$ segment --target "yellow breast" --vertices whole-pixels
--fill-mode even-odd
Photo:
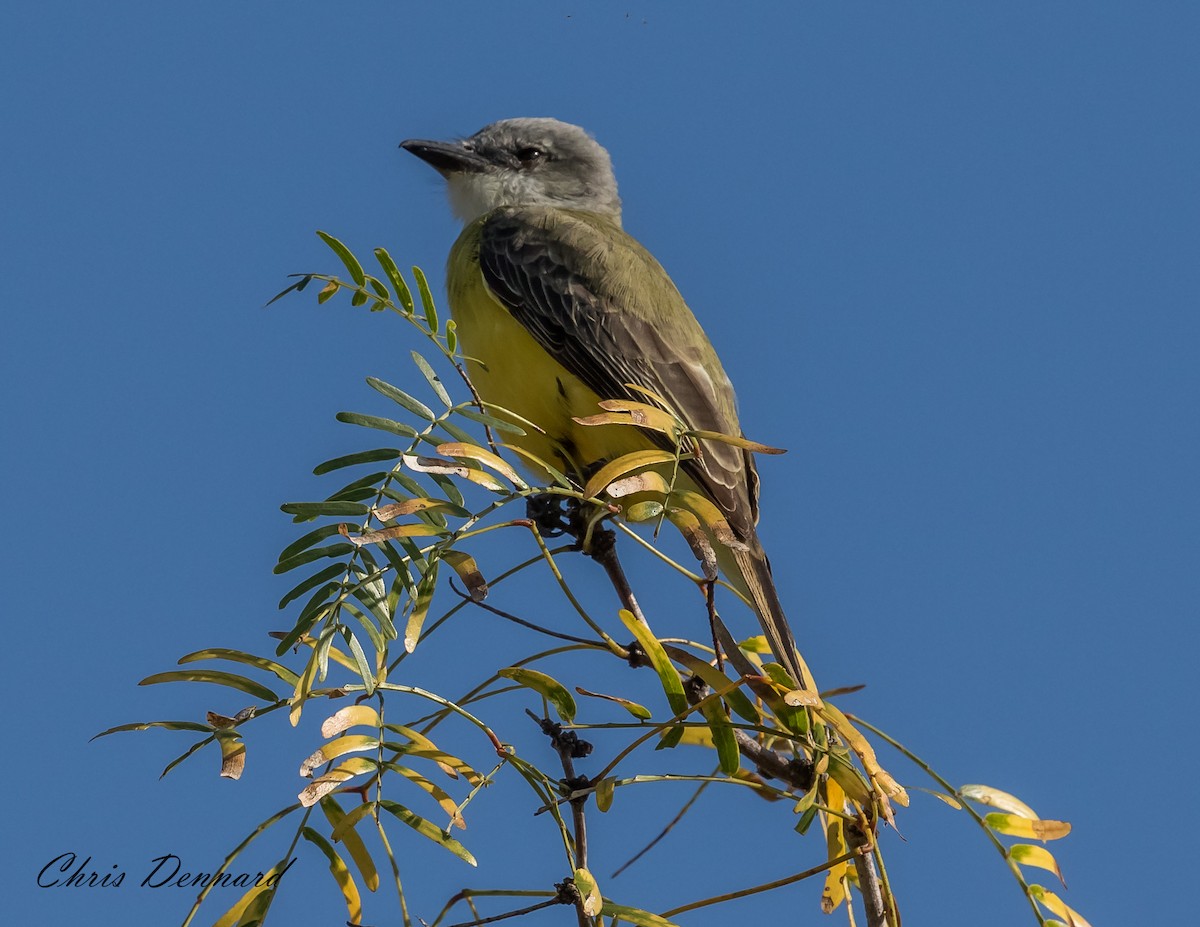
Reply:
[[[579,426],[573,419],[598,414],[601,397],[554,359],[490,292],[485,283],[478,262],[479,227],[477,223],[465,229],[451,251],[447,268],[447,285],[451,313],[455,321],[469,375],[484,401],[508,410],[544,429],[546,434],[531,433],[509,440],[555,466],[585,472],[593,464],[654,445],[636,429],[628,426]]]

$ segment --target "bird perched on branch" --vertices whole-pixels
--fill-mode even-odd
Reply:
[[[530,453],[579,473],[632,452],[662,446],[666,436],[632,427],[591,427],[578,421],[595,415],[602,399],[647,403],[656,396],[692,430],[741,437],[734,391],[712,345],[667,273],[649,252],[622,229],[620,200],[608,152],[580,127],[543,117],[497,121],[466,139],[451,141],[407,140],[400,146],[430,164],[446,179],[452,208],[466,226],[450,252],[447,266],[449,303],[472,380],[484,401],[505,408],[546,430],[514,440]],[[677,488],[714,504],[730,531],[713,545],[724,579],[753,605],[774,655],[803,690],[813,686],[799,656],[755,528],[758,518],[758,477],[748,444],[697,438],[696,452],[682,459]]]

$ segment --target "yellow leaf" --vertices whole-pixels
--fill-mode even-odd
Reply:
[[[355,806],[348,814],[343,814],[333,826],[330,835],[332,842],[345,842],[347,833],[355,828],[360,821],[369,816],[373,817],[377,809],[376,803],[369,801]],[[332,802],[336,805],[336,800],[330,795],[320,801],[323,808]]]
[[[449,818],[449,826],[466,830],[466,824],[460,813],[456,802],[441,788],[413,769],[392,762],[388,768],[397,772],[426,792],[436,801]]]
[[[347,760],[336,768],[317,778],[299,794],[299,800],[304,807],[310,807],[323,797],[353,778],[376,769],[376,763],[371,759],[363,757],[355,757]]]
[[[461,775],[474,785],[478,784],[482,778],[476,771],[459,758],[443,752],[425,735],[409,727],[388,724],[387,729],[410,739],[412,746],[405,749],[406,755],[415,755],[435,761],[445,774],[451,778],[456,778]]]
[[[303,705],[309,696],[318,671],[318,664],[315,648],[308,661],[304,670],[298,679],[292,696],[290,700],[289,721],[294,728],[299,722]]]
[[[310,777],[315,769],[348,753],[375,750],[379,748],[379,741],[376,737],[369,735],[347,735],[331,741],[313,753],[301,764],[299,774],[303,777]]]
[[[364,532],[358,535],[351,535],[346,525],[339,526],[339,534],[351,543],[358,547],[370,544],[375,544],[398,537],[419,537],[445,535],[449,533],[444,529],[425,523],[413,523],[383,528],[378,530]]]
[[[606,491],[611,498],[619,498],[641,492],[653,492],[665,495],[670,491],[670,487],[666,479],[656,471],[650,470],[617,480],[609,484]]]
[[[629,416],[616,413],[604,413],[583,417],[573,417],[573,421],[580,425],[592,427],[595,426],[615,424],[620,425],[632,425],[633,423]]]
[[[372,892],[377,891],[379,884],[379,876],[373,861],[362,840],[354,828],[355,821],[366,815],[367,811],[360,812],[357,818],[349,821],[339,830],[339,825],[348,818],[333,796],[327,796],[319,803],[332,828],[331,837],[334,841],[343,843],[362,876],[367,889]],[[370,810],[370,804],[357,806]]]
[[[845,899],[845,878],[847,863],[843,862],[835,866],[828,871],[824,884],[821,901],[822,911],[827,914],[836,909]],[[834,815],[823,814],[827,847],[827,859],[832,860],[847,853],[843,819]],[[825,782],[826,802],[828,807],[840,812],[845,807],[845,795],[836,781],[830,779]]]
[[[845,810],[846,794],[840,785],[834,779],[826,780],[824,785],[825,803],[829,808],[840,812]],[[829,859],[846,852],[839,842],[838,847],[830,846],[826,848],[830,851]],[[830,818],[831,821],[840,821],[840,818]],[[840,840],[841,834],[839,829],[838,834]]]
[[[441,554],[441,559],[449,563],[467,588],[468,593],[473,601],[480,602],[486,598],[489,590],[487,582],[480,571],[474,558],[463,552],[455,550],[446,550]]]
[[[263,881],[251,888],[237,901],[214,923],[214,927],[232,927],[243,922],[243,916],[250,910],[261,910],[265,905],[265,900],[273,894],[274,887],[282,873],[280,867],[285,864],[279,862],[267,874]]]
[[[805,680],[793,680],[789,673],[779,663],[771,662],[764,664],[764,671],[783,693],[785,704],[794,708],[805,707],[819,708],[823,704],[810,670],[800,654],[797,651],[794,655],[805,676]],[[760,637],[750,639],[757,645],[758,640],[763,640],[763,647],[767,648],[765,638]],[[802,683],[805,688],[797,688],[797,683]]]
[[[670,411],[671,405],[665,398],[654,392],[641,386],[631,383],[625,383],[624,386],[646,396],[652,400],[661,408]]]
[[[715,750],[711,729],[706,726],[691,726],[689,727],[679,728],[675,730],[683,730],[677,742],[684,745],[697,746]],[[663,732],[664,737],[671,732],[668,730]]]
[[[1015,844],[1008,849],[1008,855],[1014,861],[1022,865],[1033,866],[1047,870],[1055,874],[1066,888],[1066,884],[1056,860],[1045,848],[1026,844]]]
[[[840,906],[845,899],[846,893],[845,879],[848,866],[848,862],[842,862],[828,870],[823,889],[821,901],[822,911],[826,914],[830,914]]]
[[[412,746],[404,749],[404,755],[433,761],[453,778],[460,775],[464,778],[473,786],[478,786],[483,780],[483,776],[460,759],[441,750],[417,746]]]
[[[748,546],[736,537],[720,510],[713,502],[702,495],[693,491],[676,489],[671,495],[670,500],[678,503],[696,515],[717,541],[727,547],[738,550],[748,550]]]
[[[603,900],[597,884],[594,878],[586,868],[577,868],[574,873],[574,883],[581,896],[583,912],[589,917],[593,917],[600,913],[603,905]]]
[[[301,831],[306,840],[317,846],[327,857],[329,869],[340,889],[350,918],[350,923],[359,924],[362,916],[361,897],[356,884],[343,859],[324,837],[311,828],[305,826]]]
[[[437,447],[437,452],[449,457],[472,459],[504,476],[520,489],[528,488],[515,469],[506,461],[494,453],[476,445],[459,442],[443,443]]]
[[[406,454],[401,457],[405,465],[410,469],[418,472],[453,476],[469,480],[489,490],[500,492],[507,491],[507,487],[494,477],[484,471],[432,457]]]
[[[683,423],[672,415],[655,406],[644,403],[622,400],[606,400],[597,404],[606,411],[605,414],[573,418],[576,423],[586,426],[615,425],[631,425],[650,429],[674,437],[683,430]]]
[[[1088,921],[1067,905],[1054,893],[1039,885],[1031,884],[1029,889],[1034,898],[1054,913],[1065,920],[1070,927],[1091,927]]]
[[[808,810],[816,801],[819,782],[814,782],[813,786],[794,804],[793,811],[794,814],[800,814]]]
[[[606,812],[611,808],[614,796],[616,779],[613,777],[606,777],[595,785],[596,804],[599,811]]]
[[[812,689],[797,689],[793,688],[786,692],[784,696],[785,704],[793,708],[810,707],[820,707],[821,703],[819,693]]]
[[[381,522],[422,511],[426,511],[447,508],[460,511],[459,507],[441,499],[418,497],[399,503],[393,503],[373,508],[370,513]]]
[[[766,636],[761,634],[752,636],[738,643],[738,648],[746,652],[761,655],[766,654],[770,654],[770,647],[766,640]]]
[[[830,703],[824,703],[817,711],[844,739],[859,758],[869,778],[884,794],[907,808],[909,802],[907,792],[880,766],[873,748],[863,735],[856,729],[842,712]]]
[[[666,653],[661,643],[648,626],[639,621],[629,610],[622,609],[617,613],[621,621],[634,635],[659,679],[672,712],[682,717],[687,714],[689,706],[679,674]],[[663,744],[667,746],[673,746],[683,728],[676,728],[672,731],[668,731]]]
[[[664,512],[663,504],[651,500],[647,500],[628,506],[624,512],[626,520],[635,523],[647,522],[659,518]]]
[[[697,517],[688,510],[676,508],[667,508],[667,517],[681,534],[702,566],[702,572],[707,579],[714,580],[717,576],[717,557]]]
[[[828,772],[831,782],[836,783],[854,802],[863,807],[869,806],[871,802],[871,794],[869,785],[858,770],[852,765],[848,754],[843,750],[842,755],[834,754],[827,754],[829,760],[828,767]]]
[[[572,483],[561,471],[549,464],[541,458],[518,446],[510,444],[500,444],[499,446],[511,451],[519,456],[536,472],[546,474],[553,482],[562,487],[568,489],[574,488]]]
[[[245,745],[240,736],[232,732],[218,731],[216,735],[222,754],[222,763],[219,776],[235,780],[239,779],[244,771],[245,761]]]
[[[780,455],[786,453],[785,449],[771,447],[745,438],[722,434],[717,432],[698,430],[687,431],[688,436],[724,443],[751,451],[755,453],[774,455]]]
[[[378,728],[380,720],[377,712],[372,706],[365,704],[344,707],[323,722],[320,734],[326,738],[332,738],[354,726],[366,726]]]
[[[995,813],[990,813],[985,816],[985,823],[994,830],[1012,836],[1035,839],[1046,841],[1063,838],[1071,832],[1070,823],[1052,820],[1030,819],[1014,815]]]
[[[607,486],[619,478],[646,467],[672,462],[677,459],[674,453],[658,449],[647,449],[627,454],[607,463],[589,479],[584,490],[584,495],[589,498],[594,498],[604,491]]]
[[[951,796],[935,791],[922,789],[924,791],[948,805],[956,810],[961,810],[963,806],[958,800]]]

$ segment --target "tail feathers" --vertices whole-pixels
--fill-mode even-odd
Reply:
[[[759,545],[755,542],[750,550],[733,550],[726,548],[721,554],[728,552],[729,569],[723,570],[728,580],[751,601],[772,652],[777,660],[796,681],[798,688],[808,690],[815,695],[815,685],[811,675],[797,651],[796,643],[777,593],[769,564]],[[720,556],[724,562],[728,557]]]

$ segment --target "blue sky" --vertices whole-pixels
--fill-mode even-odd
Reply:
[[[395,147],[402,138],[461,135],[507,115],[551,115],[587,126],[613,153],[628,227],[667,267],[719,348],[738,390],[746,433],[791,451],[764,461],[763,537],[808,662],[824,686],[869,684],[844,706],[885,727],[957,783],[985,781],[1076,827],[1054,850],[1066,870],[1070,901],[1095,923],[1185,922],[1187,894],[1150,889],[1146,869],[1195,864],[1186,836],[1200,821],[1175,786],[1199,759],[1187,733],[1193,716],[1200,523],[1198,186],[1197,8],[1190,4],[594,4],[43,3],[5,7],[0,188],[5,317],[0,360],[7,524],[2,551],[10,645],[9,804],[1,879],[12,921],[174,923],[189,907],[188,892],[38,890],[36,870],[63,851],[138,873],[167,851],[204,866],[292,796],[315,733],[266,736],[239,784],[216,780],[216,759],[200,756],[160,783],[157,773],[187,742],[161,731],[87,743],[92,733],[120,722],[244,707],[216,688],[138,689],[135,681],[206,645],[262,649],[286,584],[269,570],[295,531],[277,505],[332,491],[310,468],[372,440],[333,420],[340,409],[382,412],[363,377],[415,384],[403,325],[305,295],[261,309],[291,271],[337,269],[313,230],[327,229],[366,256],[378,244],[437,280],[455,230],[434,173]],[[909,923],[1033,923],[1002,862],[963,817],[919,794],[885,844],[891,873]],[[653,890],[681,903],[692,879],[720,891],[812,866],[821,850],[745,801],[695,821],[609,892],[630,902]],[[502,884],[513,872],[513,839],[490,837],[487,811],[464,837],[493,868],[471,873],[405,842],[414,912],[427,917],[458,886]],[[339,923],[345,916],[323,864],[310,854],[276,914],[289,923]],[[620,826],[669,818],[686,793],[660,791],[599,822],[608,861],[623,859]],[[683,923],[727,923],[727,915],[818,918],[816,883]],[[497,605],[530,608],[547,596],[517,585]],[[370,899],[366,923],[399,923],[383,897]],[[545,885],[563,873],[522,861],[517,874]],[[902,782],[922,784],[918,771],[882,754]],[[734,856],[720,868],[695,857],[699,845]],[[650,587],[645,597],[668,613],[672,596]],[[576,580],[602,601],[599,580],[580,570]]]

